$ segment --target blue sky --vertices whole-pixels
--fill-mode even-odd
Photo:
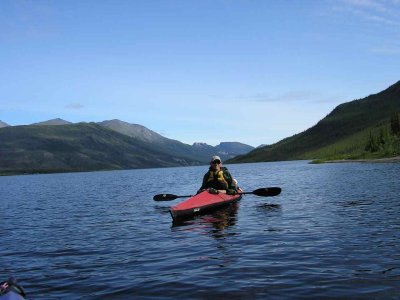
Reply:
[[[187,143],[202,142],[215,145],[222,141],[238,141],[254,146],[273,143],[313,126],[339,104],[376,93],[400,80],[400,0],[275,1],[217,0],[146,1],[120,0],[45,1],[41,0],[1,0],[0,8],[0,120],[12,125],[23,125],[55,118],[60,118],[73,122],[116,119],[143,125],[167,137]]]

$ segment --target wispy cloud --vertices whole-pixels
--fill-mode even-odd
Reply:
[[[344,3],[351,6],[362,8],[371,9],[377,11],[383,12],[387,12],[388,10],[388,8],[382,2],[375,0],[343,0],[343,4]]]
[[[253,95],[243,95],[236,97],[240,100],[244,100],[258,102],[289,102],[318,103],[325,102],[323,103],[330,102],[336,102],[339,96],[331,96],[323,95],[321,92],[309,90],[298,90],[296,91],[289,91],[284,93],[273,95],[266,93],[257,93]]]
[[[400,1],[394,0],[342,0],[341,3],[340,9],[351,13],[354,17],[362,19],[366,21],[372,22],[383,25],[400,26]]]
[[[54,36],[56,28],[56,11],[49,5],[35,1],[19,0],[15,0],[10,2],[7,13],[0,12],[0,38],[7,41],[9,40],[22,39],[40,39]]]
[[[395,55],[400,55],[400,46],[381,46],[383,47],[372,48],[371,51],[378,54]]]
[[[341,16],[341,22],[349,23],[352,25],[359,24],[358,36],[364,34],[364,40],[368,42],[369,51],[374,54],[385,55],[400,55],[399,46],[397,42],[400,38],[400,0],[342,0],[332,2],[332,10],[337,16]]]
[[[84,106],[78,103],[69,103],[71,104],[67,104],[64,108],[70,110],[79,110],[84,108]]]

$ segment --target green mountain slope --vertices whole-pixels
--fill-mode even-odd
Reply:
[[[166,139],[166,138],[155,132],[141,125],[137,124],[128,123],[120,120],[115,119],[113,120],[108,120],[100,122],[98,124],[107,128],[129,136],[140,140],[144,142],[157,143]]]
[[[135,138],[148,146],[170,155],[176,155],[180,156],[185,157],[191,160],[197,160],[203,162],[208,162],[209,158],[213,155],[213,151],[207,152],[203,151],[199,151],[191,146],[176,140],[166,138],[155,132],[141,125],[128,123],[118,120],[102,121],[99,124],[105,127],[128,136]]]
[[[400,112],[400,81],[385,90],[377,94],[371,95],[363,99],[356,100],[342,104],[337,107],[327,116],[310,129],[298,134],[280,141],[275,144],[256,149],[245,155],[239,156],[229,161],[233,163],[246,162],[272,161],[304,159],[315,159],[317,158],[328,159],[336,155],[339,151],[344,158],[355,153],[360,153],[362,148],[364,148],[367,141],[369,132],[375,132],[389,127],[391,115],[395,112]]]
[[[54,119],[52,119],[47,121],[36,123],[30,124],[33,125],[67,125],[72,124],[71,122],[58,118]]]
[[[129,136],[135,138],[150,147],[170,155],[180,156],[192,160],[199,161],[203,163],[208,163],[211,156],[216,154],[220,156],[223,161],[224,161],[237,155],[246,153],[255,148],[251,146],[236,142],[223,142],[215,147],[202,143],[197,143],[190,145],[183,143],[179,141],[167,138],[141,125],[133,124],[118,120],[101,121],[99,124],[107,128]]]
[[[68,125],[48,126],[33,125],[29,126],[15,126],[0,128],[0,174],[40,173],[123,169],[158,167],[165,167],[200,164],[199,162],[175,155],[169,155],[149,147],[135,139],[108,129],[94,123],[81,123]]]

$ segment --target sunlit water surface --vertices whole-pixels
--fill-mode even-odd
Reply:
[[[276,197],[261,197],[247,195],[237,204],[210,215],[200,216],[180,224],[172,224],[168,208],[182,199],[166,202],[154,202],[152,196],[159,193],[192,194],[197,190],[206,167],[194,167],[101,172],[0,177],[0,280],[14,275],[24,287],[29,299],[285,299],[400,299],[400,164],[349,163],[312,165],[305,161],[230,165],[229,169],[247,192],[261,187],[276,186],[282,187],[282,194]]]

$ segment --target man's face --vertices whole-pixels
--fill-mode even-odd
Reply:
[[[219,160],[215,160],[211,162],[211,166],[213,170],[218,171],[221,169],[221,161]]]

